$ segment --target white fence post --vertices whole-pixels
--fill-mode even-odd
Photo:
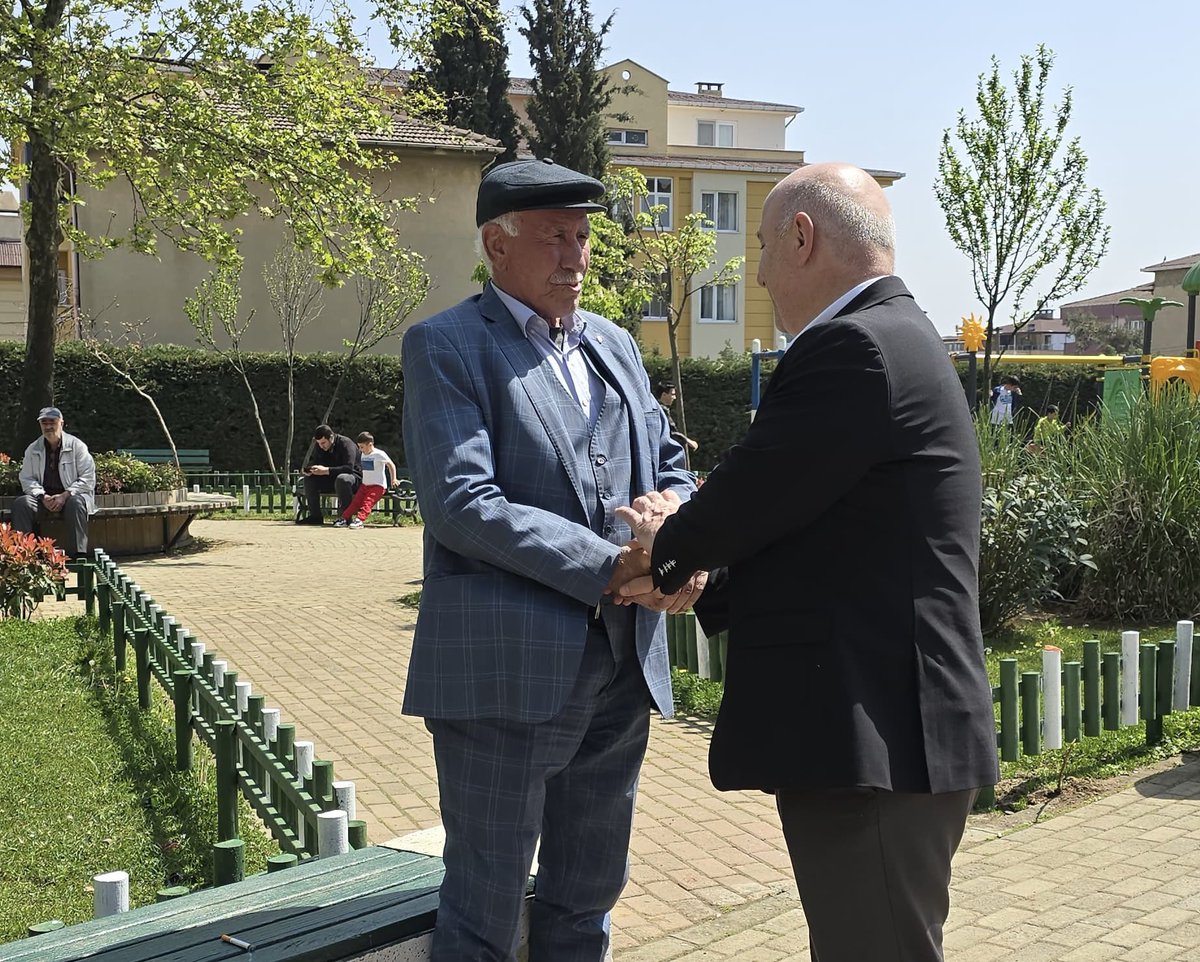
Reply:
[[[1177,622],[1176,645],[1176,661],[1174,687],[1173,708],[1177,711],[1185,710],[1189,707],[1193,646],[1194,624],[1192,620],[1182,620]]]
[[[243,494],[243,499],[244,511],[248,513],[250,510],[250,486],[247,484],[243,484],[242,488]]]
[[[333,788],[334,798],[337,809],[345,812],[348,819],[353,820],[357,818],[356,809],[356,790],[354,781],[333,781]]]
[[[348,833],[348,824],[347,813],[338,809],[319,813],[317,817],[318,831],[318,856],[323,857],[350,852]]]
[[[712,675],[710,663],[708,640],[697,618],[693,615],[689,615],[695,620],[695,632],[697,651],[697,674],[699,678],[711,679]]]
[[[251,693],[251,683],[247,681],[239,681],[235,683],[236,708],[236,712],[239,718],[245,715],[248,709],[248,698]]]
[[[1137,725],[1139,717],[1138,704],[1139,683],[1139,649],[1140,635],[1138,631],[1123,631],[1122,636],[1121,667],[1121,725],[1126,726]]]
[[[1062,650],[1054,646],[1045,646],[1043,650],[1042,686],[1043,692],[1043,741],[1045,749],[1061,749],[1063,744],[1062,707],[1062,673],[1061,662]]]
[[[212,665],[214,685],[217,688],[218,694],[223,696],[223,692],[225,680],[225,673],[228,667],[227,661],[223,660],[214,660]]]
[[[93,876],[94,904],[94,917],[98,919],[129,911],[129,877],[127,871],[114,871]]]

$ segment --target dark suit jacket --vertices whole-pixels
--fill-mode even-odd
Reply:
[[[886,277],[865,290],[834,319],[806,330],[780,361],[749,430],[694,497],[664,524],[655,541],[652,564],[657,585],[671,592],[693,571],[727,567],[696,607],[708,633],[729,627],[729,644],[724,698],[711,744],[710,771],[717,789],[797,789],[866,786],[909,792],[946,792],[995,783],[998,774],[992,698],[984,662],[976,601],[981,489],[977,443],[962,387],[939,337],[898,277]]]

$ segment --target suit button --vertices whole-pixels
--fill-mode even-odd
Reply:
[[[602,466],[606,464],[608,459],[605,455],[601,454],[595,458],[595,466]]]
[[[614,529],[613,525],[607,523],[604,528],[604,535],[611,535]]]

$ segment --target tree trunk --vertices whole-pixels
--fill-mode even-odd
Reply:
[[[671,353],[672,376],[676,389],[679,417],[678,426],[680,432],[685,438],[689,436],[687,432],[684,396],[681,378],[681,370],[677,339],[677,329],[682,320],[683,313],[682,308],[673,321],[668,318],[668,334]],[[685,458],[685,468],[690,469],[690,449],[684,441],[681,445]]]
[[[238,362],[234,365],[241,375],[251,401],[253,414],[264,448],[271,474],[276,483],[282,487],[283,483],[275,464],[270,444],[265,431],[256,397],[244,367],[241,363],[239,358]]]
[[[990,402],[990,394],[992,386],[991,377],[992,359],[992,341],[994,333],[995,306],[989,306],[985,334],[983,377],[984,398]]]
[[[286,438],[286,445],[284,455],[284,470],[286,479],[290,484],[292,457],[292,447],[294,440],[295,414],[294,379],[294,357],[288,357],[288,366],[287,398],[288,406],[288,418]]]
[[[30,220],[25,236],[29,254],[30,290],[26,344],[17,421],[14,427],[12,451],[21,451],[37,435],[36,420],[40,409],[54,402],[54,359],[56,319],[58,304],[58,250],[62,239],[58,208],[61,186],[61,170],[48,142],[35,131],[30,131],[30,173],[28,185],[30,208]]]

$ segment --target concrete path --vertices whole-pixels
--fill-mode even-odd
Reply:
[[[121,562],[143,588],[232,665],[297,727],[297,737],[315,740],[317,757],[334,761],[337,777],[356,780],[359,815],[367,820],[374,843],[438,824],[437,791],[430,741],[421,721],[399,715],[415,616],[398,598],[420,588],[421,529],[373,527],[352,531],[268,521],[197,521],[191,529],[206,548],[181,555]],[[997,840],[994,826],[970,829],[957,861],[947,957],[964,962],[987,959],[1200,959],[1200,766],[1187,765],[1072,813]],[[756,793],[716,793],[707,780],[708,723],[692,719],[654,720],[641,786],[629,885],[614,915],[614,945],[619,962],[718,960],[741,954],[749,962],[807,958],[806,935],[772,798]]]

